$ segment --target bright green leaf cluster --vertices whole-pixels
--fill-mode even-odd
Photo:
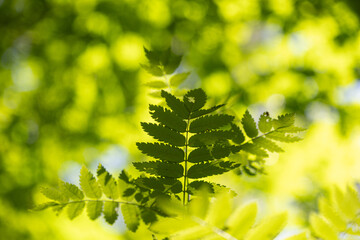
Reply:
[[[113,224],[118,218],[118,209],[121,204],[121,210],[126,224],[131,231],[136,231],[142,218],[144,223],[149,224],[157,220],[156,215],[158,210],[149,204],[150,199],[153,199],[149,191],[144,190],[151,184],[146,184],[146,178],[141,179],[131,180],[127,173],[123,171],[117,180],[100,164],[97,171],[97,178],[83,165],[80,175],[80,183],[81,189],[75,185],[60,181],[59,189],[49,188],[43,188],[42,193],[52,201],[38,205],[32,210],[43,210],[47,208],[51,208],[59,214],[62,210],[66,208],[67,214],[70,219],[73,219],[81,214],[86,206],[87,216],[92,220],[99,218],[102,214],[109,224]],[[158,186],[162,186],[162,190],[165,190],[164,184],[158,181]]]
[[[316,236],[326,240],[349,239],[356,239],[360,237],[360,199],[359,192],[352,187],[349,186],[345,192],[336,187],[330,190],[330,197],[321,197],[318,202],[319,213],[312,213],[310,217],[310,224],[313,231]]]

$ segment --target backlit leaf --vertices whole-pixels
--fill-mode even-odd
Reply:
[[[85,202],[71,202],[73,203],[69,203],[67,207],[67,211],[69,219],[73,219],[81,214],[85,206]]]
[[[189,91],[185,94],[183,98],[185,105],[189,112],[193,112],[200,109],[201,108],[205,105],[207,98],[207,97],[204,91],[200,88],[196,89],[194,89]]]
[[[179,73],[172,76],[169,81],[170,81],[170,85],[174,87],[177,87],[183,83],[187,78],[190,74],[190,72],[186,72],[182,73]]]
[[[96,219],[101,215],[103,206],[103,201],[89,201],[88,203],[87,201],[86,208],[88,217],[92,220],[94,220]]]
[[[159,162],[152,161],[148,162],[133,162],[134,167],[140,171],[142,171],[155,175],[166,177],[179,178],[183,176],[183,166],[173,163]]]
[[[106,196],[107,197],[114,200],[119,198],[119,193],[115,179],[114,179],[110,173],[108,173],[106,169],[100,164],[99,165],[97,171],[98,181],[103,191]]]
[[[265,112],[260,116],[259,120],[258,125],[260,131],[264,133],[269,132],[272,128],[272,120],[267,112]]]
[[[181,118],[171,111],[167,109],[157,105],[150,105],[149,107],[152,118],[156,121],[170,128],[180,132],[185,132],[186,130],[186,122]]]
[[[254,118],[253,118],[248,110],[247,109],[245,113],[243,116],[242,120],[241,120],[244,130],[248,137],[253,138],[257,136],[258,134],[258,132]]]
[[[167,104],[172,111],[180,117],[184,119],[190,118],[189,117],[189,115],[190,113],[185,106],[184,102],[177,98],[173,95],[163,90],[161,91],[161,95],[164,99],[165,98]]]
[[[142,153],[154,158],[159,159],[164,161],[175,162],[183,162],[184,160],[184,153],[182,149],[169,145],[158,143],[136,143],[136,144],[138,148]]]
[[[121,204],[121,209],[124,220],[127,227],[130,231],[135,232],[137,229],[139,225],[139,210],[137,206],[127,204],[123,204],[122,206]]]
[[[162,141],[171,144],[175,146],[184,146],[185,144],[185,137],[179,133],[166,127],[164,127],[160,125],[149,123],[141,123],[142,127],[144,130],[146,132],[151,136],[160,141]]]
[[[217,129],[231,123],[234,118],[234,117],[229,115],[223,114],[219,115],[211,115],[199,118],[193,121],[190,125],[190,127],[189,131],[193,133],[204,132],[202,131],[208,130]]]
[[[84,166],[83,166],[80,173],[80,185],[82,189],[87,197],[96,199],[100,199],[102,195],[102,193],[101,189],[92,173]]]
[[[119,203],[111,201],[106,201],[104,204],[104,209],[103,211],[105,220],[111,225],[115,222],[118,217],[118,213],[117,212]]]
[[[82,200],[84,198],[84,194],[83,193],[76,185],[68,183],[61,181],[60,182],[60,188],[63,193],[71,199],[74,200]]]

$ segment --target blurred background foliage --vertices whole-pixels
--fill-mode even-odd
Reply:
[[[193,72],[180,88],[203,87],[214,104],[227,102],[227,109],[240,117],[247,106],[256,117],[263,111],[269,111],[272,116],[285,112],[295,112],[300,125],[309,127],[304,141],[286,147],[286,153],[271,157],[266,175],[254,178],[242,177],[229,173],[217,180],[233,188],[238,194],[239,203],[254,198],[262,204],[262,213],[275,212],[287,208],[290,213],[289,232],[295,232],[308,225],[309,212],[316,209],[317,196],[327,194],[329,187],[335,184],[342,187],[359,179],[360,161],[360,35],[359,31],[360,5],[356,0],[337,1],[333,0],[142,0],[0,0],[0,232],[3,239],[131,239],[120,220],[114,227],[106,226],[103,221],[91,222],[84,215],[71,222],[64,217],[56,217],[52,212],[32,213],[27,210],[41,199],[38,188],[43,185],[56,185],[58,177],[76,183],[82,163],[94,170],[99,161],[113,173],[117,173],[135,159],[142,158],[134,143],[144,137],[138,122],[148,120],[147,105],[157,100],[148,95],[149,91],[144,85],[151,76],[139,67],[145,61],[143,46],[156,50],[172,49],[175,53],[184,55],[180,69]]]

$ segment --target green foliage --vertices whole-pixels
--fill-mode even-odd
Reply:
[[[344,192],[337,187],[332,188],[328,197],[321,197],[318,202],[319,212],[310,214],[310,222],[311,228],[315,236],[325,240],[350,239],[356,239],[360,237],[360,201],[359,192],[355,190],[352,186],[348,186]]]
[[[176,209],[183,214],[183,218],[177,218],[173,221],[168,221],[168,219],[161,219],[150,227],[153,231],[169,235],[170,239],[184,239],[188,240],[203,239],[234,239],[255,240],[273,240],[282,230],[285,226],[287,221],[287,213],[281,213],[273,215],[259,221],[256,221],[257,218],[258,206],[256,202],[252,202],[243,206],[235,207],[232,203],[230,193],[223,192],[217,195],[215,201],[209,203],[206,191],[195,196],[189,204],[188,210],[181,211],[182,206],[167,202],[163,202],[163,211],[173,211]]]
[[[147,84],[150,88],[159,89],[164,105],[149,105],[150,116],[158,123],[141,123],[142,129],[156,140],[152,142],[136,142],[138,149],[153,160],[133,162],[133,166],[142,173],[139,177],[133,178],[123,170],[116,180],[102,165],[98,166],[96,178],[85,166],[81,169],[80,180],[81,189],[72,184],[61,182],[59,189],[45,188],[41,191],[52,201],[34,208],[39,211],[50,207],[59,213],[66,207],[70,220],[80,215],[85,207],[90,220],[97,219],[102,213],[109,224],[113,224],[118,217],[119,205],[128,230],[135,232],[142,222],[156,229],[156,222],[166,217],[183,214],[186,207],[193,210],[203,223],[193,228],[186,233],[197,232],[197,237],[215,233],[226,236],[245,236],[245,239],[257,239],[257,235],[264,239],[273,239],[282,228],[286,219],[285,215],[279,215],[270,221],[253,227],[256,211],[254,204],[238,211],[227,221],[232,211],[229,194],[222,194],[210,205],[208,197],[224,192],[234,193],[229,189],[219,184],[207,181],[204,178],[235,170],[237,174],[245,173],[252,176],[263,172],[265,159],[269,152],[282,152],[283,150],[275,141],[293,142],[301,138],[292,135],[304,130],[294,126],[294,114],[286,114],[273,119],[266,113],[261,115],[258,125],[247,109],[240,122],[234,116],[223,113],[215,113],[225,105],[217,105],[206,109],[207,96],[201,88],[191,90],[185,93],[181,99],[170,92],[161,89],[167,86],[156,80]],[[157,77],[172,74],[181,60],[170,52],[154,52],[144,49],[150,64],[143,67]],[[178,75],[172,76],[178,84],[189,74]],[[209,206],[209,212],[196,210],[200,203]],[[178,205],[181,201],[183,206],[165,209],[170,201]],[[192,226],[191,223],[180,227]],[[245,218],[240,213],[249,221],[244,224]],[[206,196],[200,195],[206,192]]]

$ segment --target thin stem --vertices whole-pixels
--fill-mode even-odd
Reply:
[[[189,118],[187,119],[187,123],[185,135],[185,150],[184,148],[185,154],[185,158],[184,175],[183,198],[183,205],[186,205],[189,200],[190,197],[188,192],[187,190],[188,180],[187,175],[187,171],[188,153],[188,145],[189,127],[190,119],[190,115],[189,113]],[[187,192],[187,197],[186,195]]]

